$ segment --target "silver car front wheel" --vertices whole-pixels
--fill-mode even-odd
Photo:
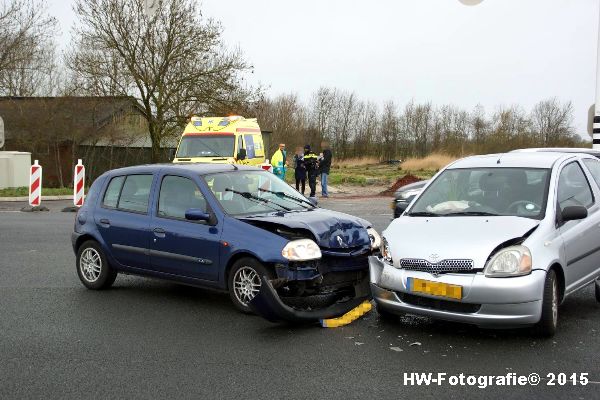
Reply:
[[[541,315],[540,320],[535,328],[537,334],[546,337],[550,337],[554,335],[556,331],[558,323],[558,311],[560,299],[559,284],[557,276],[555,271],[552,269],[548,271],[544,285]]]

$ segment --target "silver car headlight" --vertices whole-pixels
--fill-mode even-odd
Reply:
[[[323,256],[322,255],[319,247],[312,239],[297,239],[299,240],[294,240],[287,243],[282,250],[282,256],[287,259],[291,261],[305,261],[319,259]]]
[[[501,250],[493,256],[486,266],[484,272],[486,277],[510,277],[526,275],[532,272],[532,259],[530,251],[526,246],[520,245],[507,247]]]
[[[382,239],[381,254],[383,261],[391,265],[393,265],[393,261],[389,244],[385,238],[384,236]]]
[[[380,248],[381,244],[381,237],[375,229],[371,228],[367,228],[367,231],[370,239],[371,245],[371,249],[374,250]]]

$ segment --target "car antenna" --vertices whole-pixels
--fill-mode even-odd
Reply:
[[[232,165],[234,170],[237,171],[238,169],[238,167],[234,164],[230,164]]]
[[[496,163],[499,164],[501,163],[501,159],[504,154],[500,154],[499,158],[498,158]]]

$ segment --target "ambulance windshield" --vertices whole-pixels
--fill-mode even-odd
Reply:
[[[196,135],[184,136],[181,141],[176,156],[178,158],[211,157],[234,157],[234,145],[235,139],[233,135],[221,135]]]

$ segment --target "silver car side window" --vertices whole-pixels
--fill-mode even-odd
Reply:
[[[593,194],[581,166],[576,162],[571,162],[563,168],[560,174],[558,184],[558,202],[561,210],[568,206],[582,205],[589,208],[594,202]]]
[[[598,186],[599,188],[600,186],[600,161],[595,159],[584,159],[583,161],[585,165],[591,173],[592,177]]]

